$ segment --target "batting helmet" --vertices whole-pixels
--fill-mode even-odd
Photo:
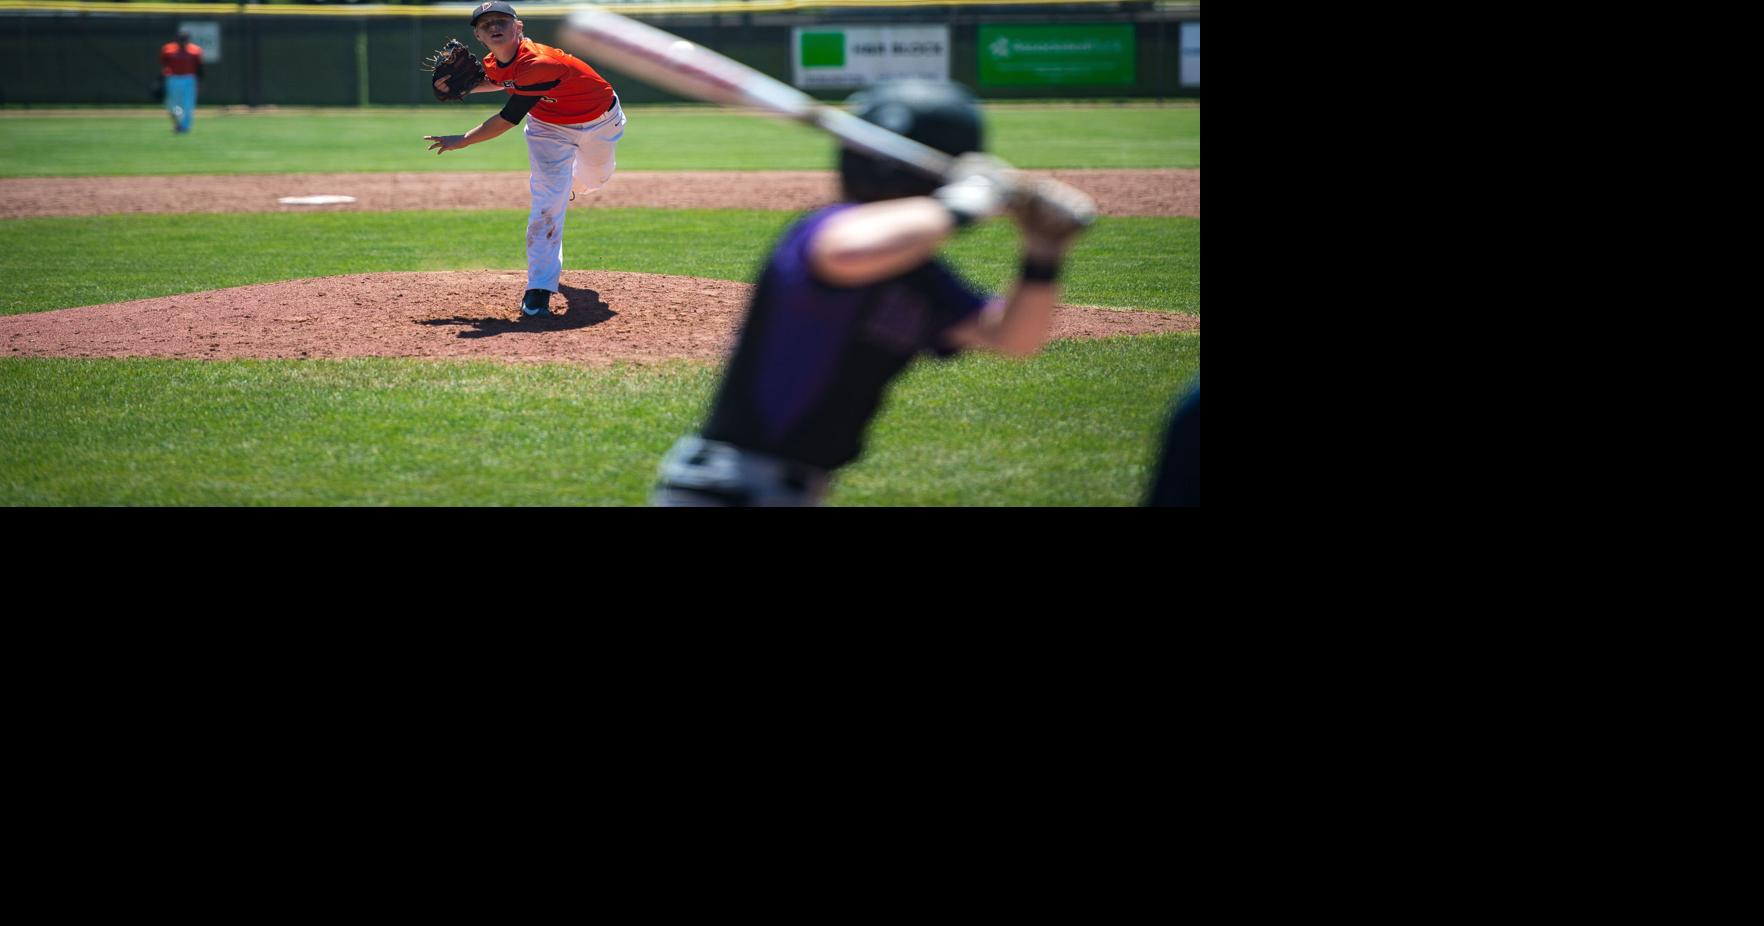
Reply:
[[[970,92],[959,84],[914,79],[887,82],[859,91],[848,100],[856,116],[951,155],[983,150],[983,126],[979,104]],[[866,202],[930,194],[938,185],[938,181],[925,177],[893,159],[861,153],[848,148],[841,151],[840,171],[846,198]]]

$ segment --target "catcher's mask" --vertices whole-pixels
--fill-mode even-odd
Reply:
[[[911,79],[883,83],[857,92],[848,100],[856,116],[951,155],[983,150],[983,126],[979,104],[967,89],[956,83]],[[895,160],[843,149],[839,163],[845,198],[861,202],[927,195],[940,184]]]

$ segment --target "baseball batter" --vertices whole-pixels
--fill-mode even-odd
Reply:
[[[198,83],[203,75],[202,48],[192,43],[189,31],[179,31],[174,42],[163,45],[159,53],[164,90],[164,103],[172,122],[174,133],[188,133],[193,123],[197,101]]]
[[[844,150],[840,167],[846,202],[811,213],[785,232],[761,272],[741,334],[702,433],[680,439],[664,458],[652,503],[663,506],[808,506],[821,502],[834,471],[856,459],[890,384],[921,352],[947,358],[966,348],[984,348],[1023,358],[1037,352],[1048,335],[1064,255],[1083,225],[1075,216],[1090,204],[1085,194],[1057,184],[1044,188],[1045,198],[1026,201],[1010,194],[1015,176],[1002,163],[979,153],[983,132],[978,104],[955,84],[903,80],[854,95],[855,115],[960,158],[956,179],[940,187],[892,161]],[[987,299],[934,257],[936,249],[959,229],[1009,210],[1023,233],[1022,275],[1006,298]]]
[[[508,92],[509,100],[501,111],[464,135],[425,136],[437,154],[495,139],[531,115],[524,131],[529,152],[531,205],[527,231],[528,280],[520,311],[526,316],[549,316],[549,299],[557,290],[562,267],[565,212],[570,201],[598,191],[609,182],[616,168],[616,147],[627,121],[611,85],[586,63],[568,53],[527,39],[512,7],[507,2],[486,2],[473,9],[471,23],[476,37],[489,51],[482,64],[487,78],[470,92]],[[448,90],[443,77],[435,82],[439,90]]]

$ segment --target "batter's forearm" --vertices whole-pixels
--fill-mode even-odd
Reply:
[[[1032,356],[1044,345],[1050,332],[1056,302],[1060,294],[1058,281],[1069,240],[1031,236],[1025,243],[1022,258],[1022,269],[1007,298],[993,301],[978,317],[952,330],[949,338],[957,346],[982,348],[1021,358]]]
[[[917,197],[859,205],[830,219],[817,232],[808,249],[815,276],[840,286],[866,285],[904,273],[929,261],[939,247],[957,228],[950,212],[930,197]]]
[[[986,345],[996,351],[1015,357],[1027,357],[1036,353],[1045,342],[1051,327],[1054,306],[1059,294],[1059,285],[1050,281],[1034,281],[1019,279],[1007,299],[1003,310],[990,326]]]

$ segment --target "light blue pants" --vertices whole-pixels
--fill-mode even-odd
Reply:
[[[575,125],[553,125],[529,119],[524,131],[529,151],[531,206],[527,236],[528,277],[527,288],[557,292],[562,267],[564,218],[573,191],[579,199],[606,186],[616,169],[616,148],[627,120],[616,101],[606,114],[592,122]]]
[[[164,78],[165,92],[165,105],[175,121],[177,132],[188,132],[192,125],[196,107],[197,93],[197,79],[195,75],[173,75]]]

